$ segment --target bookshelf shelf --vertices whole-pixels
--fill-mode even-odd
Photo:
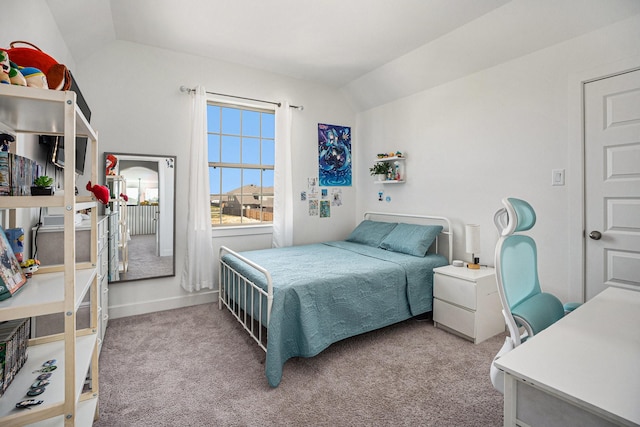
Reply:
[[[64,272],[55,272],[53,273],[36,273],[21,290],[13,297],[0,302],[0,322],[23,317],[30,317],[63,311],[64,297]],[[78,269],[76,273],[75,307],[77,309],[90,288],[92,282],[96,273],[96,269]]]

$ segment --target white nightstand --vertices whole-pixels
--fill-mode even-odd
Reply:
[[[481,342],[505,330],[505,323],[501,312],[502,308],[497,290],[497,286],[494,269],[487,267],[475,270],[464,267],[449,266],[434,268],[434,299],[433,318],[435,326],[469,339],[476,343]]]

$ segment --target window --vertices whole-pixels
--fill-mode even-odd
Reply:
[[[209,103],[207,107],[208,157],[210,184],[211,221],[213,226],[250,225],[272,223],[273,214],[275,141],[275,115],[273,111],[214,103]]]

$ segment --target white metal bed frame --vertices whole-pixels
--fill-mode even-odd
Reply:
[[[269,271],[238,253],[222,245],[219,250],[219,310],[225,305],[236,319],[263,350],[267,353],[265,331],[269,324],[273,299],[273,283]],[[406,219],[408,223],[435,224],[442,225],[443,229],[435,242],[434,252],[446,256],[449,263],[451,263],[453,247],[453,236],[450,220],[445,217],[411,214],[372,212],[365,212],[362,218],[367,219],[375,218]],[[222,259],[225,254],[230,254],[252,267],[264,275],[267,285],[267,291],[241,274]],[[244,307],[241,307],[239,302],[232,299],[232,295],[241,295],[240,301],[244,301]],[[442,245],[441,236],[446,239],[446,253],[441,253]],[[266,300],[266,324],[263,324],[263,304]]]

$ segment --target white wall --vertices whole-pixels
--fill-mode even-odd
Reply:
[[[523,56],[617,22],[640,12],[640,2],[633,0],[521,0],[510,1],[466,24],[418,48],[355,79],[343,88],[358,110],[365,110],[459,79],[477,72]]]
[[[10,42],[20,40],[30,42],[34,44],[61,63],[67,65],[71,70],[75,70],[75,62],[60,33],[47,4],[44,0],[24,0],[20,2],[3,2],[0,18],[0,27],[2,31],[0,35],[0,47],[8,48]],[[19,47],[28,47],[22,43]]]
[[[579,298],[579,287],[569,284],[570,271],[580,259],[569,259],[576,251],[570,246],[581,243],[580,236],[568,233],[574,223],[580,221],[581,207],[570,206],[570,193],[582,190],[578,168],[581,162],[569,136],[579,124],[571,121],[569,114],[581,100],[572,96],[578,83],[574,75],[640,54],[640,18],[636,16],[605,28],[471,75],[358,114],[356,131],[359,141],[366,141],[370,149],[357,152],[359,194],[357,211],[374,210],[429,213],[451,217],[454,222],[454,258],[469,260],[471,255],[464,252],[464,223],[480,223],[482,240],[481,263],[492,265],[497,234],[493,222],[493,213],[500,208],[503,196],[527,199],[537,211],[538,221],[531,234],[539,244],[539,267],[542,287],[564,300]],[[384,186],[385,194],[391,196],[391,202],[377,202],[379,186],[373,184],[367,170],[378,151],[400,150],[407,154],[407,184]],[[557,168],[567,170],[567,186],[551,187],[551,171]]]
[[[294,243],[298,244],[343,237],[354,227],[355,191],[353,187],[343,189],[345,205],[332,210],[331,218],[308,217],[307,205],[299,200],[299,192],[305,189],[307,177],[317,176],[317,123],[329,123],[350,126],[355,126],[355,114],[336,91],[297,80],[221,62],[117,40],[79,63],[77,74],[82,77],[82,90],[93,111],[92,125],[99,131],[101,151],[176,155],[177,210],[176,215],[176,278],[115,284],[110,287],[110,308],[112,315],[116,317],[211,300],[215,296],[207,290],[195,295],[184,292],[179,285],[185,254],[184,236],[187,209],[190,96],[179,91],[181,85],[192,87],[200,84],[210,91],[276,101],[286,100],[295,105],[304,105],[304,111],[293,111],[293,185],[296,198],[294,205]],[[270,245],[270,236],[238,238],[234,236],[215,239],[215,248],[221,244],[240,249]],[[212,263],[216,260],[201,260]]]

